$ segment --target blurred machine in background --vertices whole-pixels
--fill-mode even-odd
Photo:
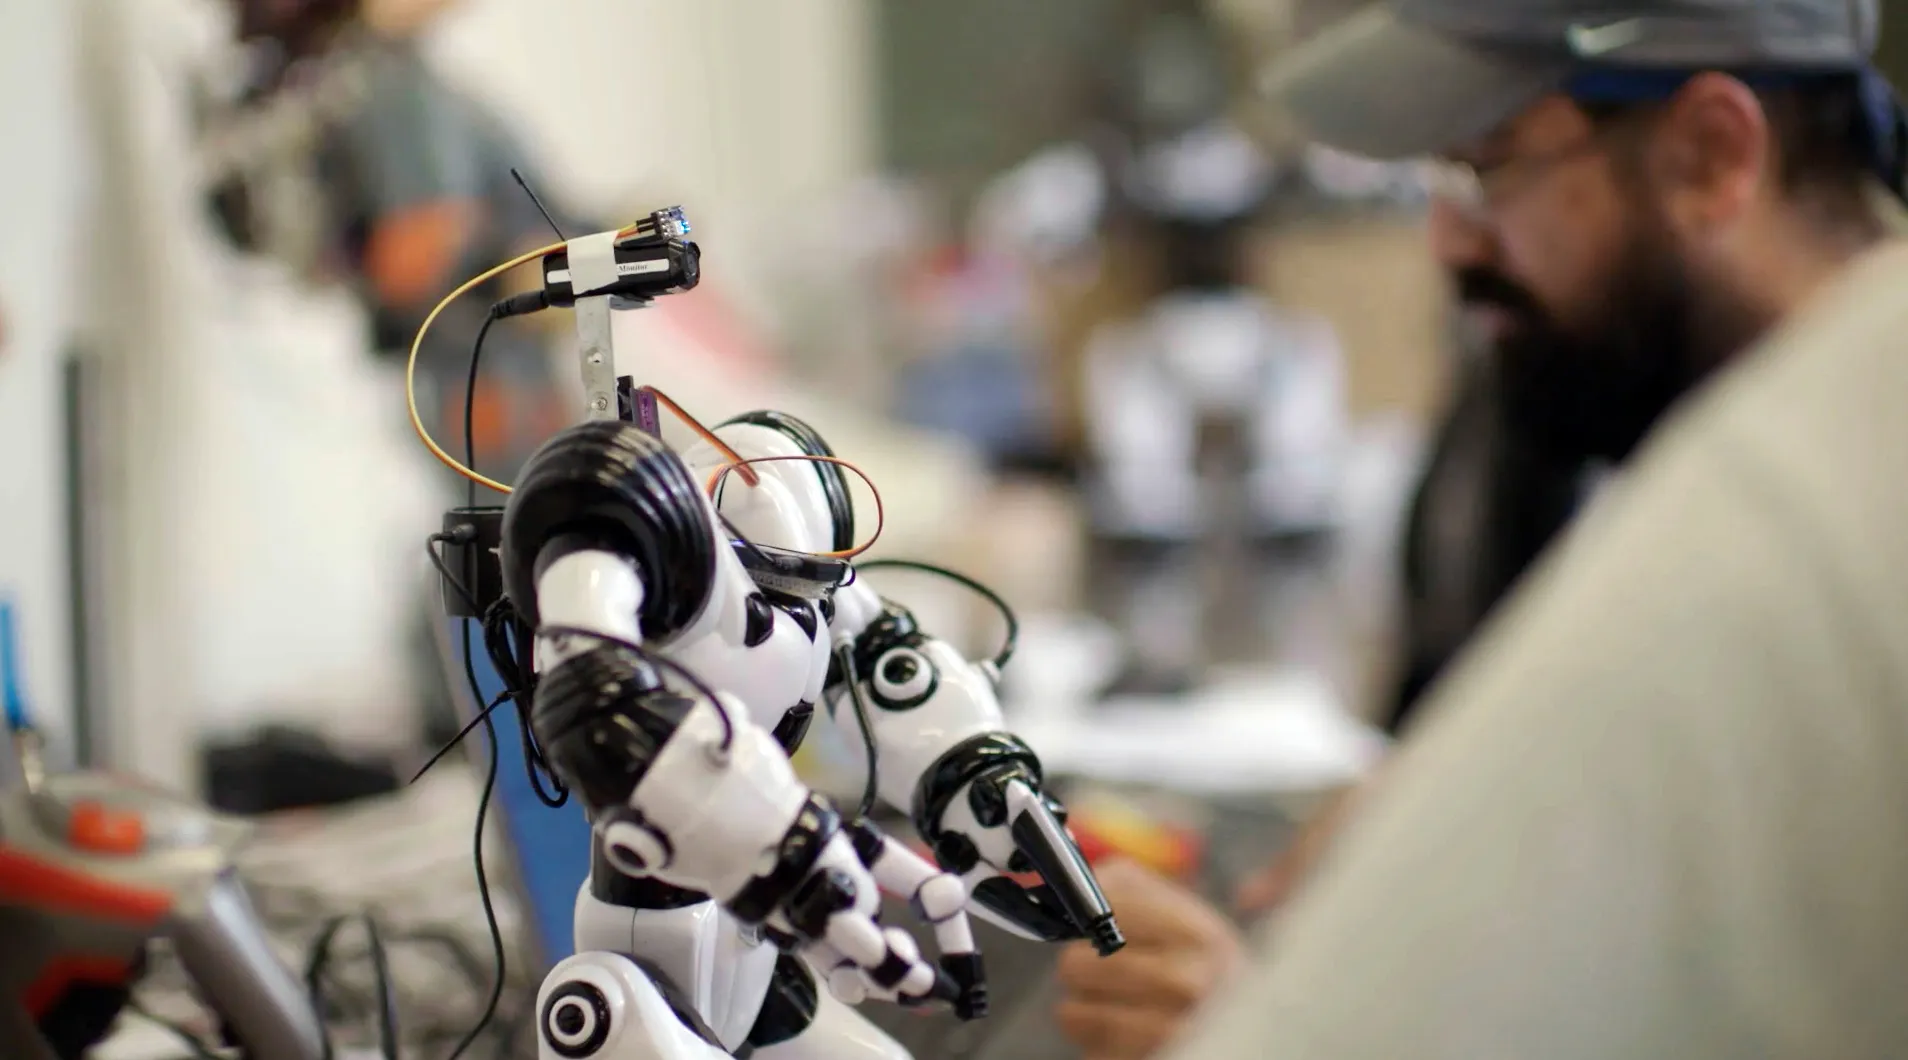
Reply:
[[[1280,305],[1266,290],[1255,253],[1287,184],[1287,168],[1228,117],[1237,79],[1218,25],[1186,5],[1163,5],[1141,23],[1127,62],[1080,138],[1054,145],[995,179],[978,198],[980,239],[1011,247],[1037,267],[1093,255],[1137,255],[1147,294],[1086,333],[1076,381],[1084,444],[1081,452],[1090,534],[1102,545],[1092,579],[1098,606],[1126,635],[1129,661],[1110,693],[1178,693],[1196,685],[1208,660],[1208,605],[1199,560],[1216,535],[1240,537],[1264,545],[1329,537],[1336,526],[1349,431],[1342,358],[1335,330],[1324,318]]]
[[[1184,690],[1202,668],[1208,625],[1193,548],[1214,534],[1232,532],[1265,545],[1328,536],[1335,528],[1347,430],[1338,342],[1329,322],[1276,305],[1251,276],[1248,235],[1273,186],[1270,163],[1234,128],[1211,122],[1142,149],[1126,181],[1141,239],[1159,254],[1161,292],[1131,319],[1109,322],[1089,338],[1082,367],[1085,418],[1092,463],[1088,489],[1094,534],[1108,547],[1103,582],[1123,598],[1111,605],[1133,648],[1132,666],[1115,690],[1149,692]]]

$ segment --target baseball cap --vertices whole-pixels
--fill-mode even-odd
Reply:
[[[1563,90],[1578,76],[1626,71],[1661,75],[1715,70],[1759,74],[1852,74],[1886,86],[1869,67],[1880,29],[1876,0],[1379,0],[1272,63],[1261,85],[1313,139],[1340,150],[1384,160],[1442,153],[1485,135],[1547,93]],[[1875,129],[1876,136],[1894,136],[1897,114],[1889,114],[1889,130]]]

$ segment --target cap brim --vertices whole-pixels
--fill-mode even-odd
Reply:
[[[1260,87],[1292,116],[1308,136],[1331,147],[1375,159],[1392,160],[1446,153],[1486,134],[1563,82],[1571,67],[1568,57],[1511,54],[1466,42],[1397,20],[1387,3],[1375,3],[1276,60],[1266,70]]]

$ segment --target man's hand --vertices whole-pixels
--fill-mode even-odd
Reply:
[[[1064,994],[1055,1014],[1060,1028],[1088,1060],[1136,1060],[1153,1054],[1177,1033],[1188,1017],[1232,975],[1241,962],[1242,942],[1238,931],[1217,911],[1192,892],[1132,862],[1116,861],[1096,867],[1097,878],[1128,940],[1125,949],[1103,959],[1085,942],[1071,944],[1061,955],[1057,976]]]

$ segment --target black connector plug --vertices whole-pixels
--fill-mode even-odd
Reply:
[[[494,304],[489,311],[493,319],[501,319],[532,314],[550,308],[550,299],[545,291],[537,290],[509,297]]]

